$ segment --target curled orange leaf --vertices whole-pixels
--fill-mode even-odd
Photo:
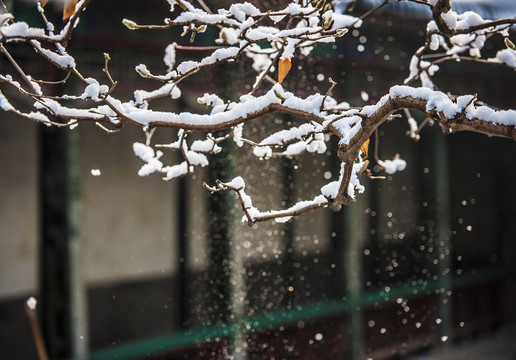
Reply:
[[[280,57],[278,65],[278,83],[281,84],[291,68],[291,60],[287,58],[288,59],[281,59]]]
[[[63,21],[65,21],[75,14],[75,10],[78,0],[66,0],[64,5],[63,14]]]
[[[368,153],[368,149],[370,141],[370,139],[367,139],[362,145],[360,149],[362,152],[363,153],[365,154],[365,158],[367,158]]]
[[[63,21],[65,21],[75,14],[75,10],[78,0],[65,0],[64,2],[63,15]],[[41,0],[41,5],[44,6],[48,3],[49,0]]]

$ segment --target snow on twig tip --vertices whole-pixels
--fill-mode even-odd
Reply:
[[[338,101],[331,96],[336,84],[332,79],[326,94],[314,93],[300,96],[292,72],[288,91],[281,84],[295,63],[296,72],[304,70],[300,59],[309,55],[318,43],[333,43],[351,30],[355,36],[369,14],[387,4],[388,0],[357,17],[338,12],[334,2],[294,1],[275,11],[245,2],[229,4],[228,8],[212,11],[203,1],[167,0],[171,13],[160,25],[142,25],[124,18],[121,23],[129,30],[178,28],[193,41],[195,37],[204,37],[199,43],[189,45],[170,43],[163,52],[162,69],[141,64],[134,69],[140,76],[158,83],[153,89],[134,89],[133,99],[127,101],[118,99],[114,93],[116,83],[107,67],[111,56],[104,54],[104,74],[109,82],[83,75],[78,68],[79,61],[67,52],[67,42],[89,0],[70,0],[70,19],[58,33],[46,18],[42,7],[37,7],[45,25],[33,27],[22,21],[17,21],[11,13],[0,14],[0,40],[11,48],[24,43],[36,51],[36,56],[52,67],[67,72],[66,78],[53,84],[64,84],[70,76],[79,82],[78,92],[58,95],[47,93],[49,83],[25,72],[24,66],[1,45],[1,49],[15,70],[12,75],[0,75],[0,81],[32,101],[34,111],[20,111],[8,91],[0,92],[0,109],[50,126],[75,127],[80,121],[92,121],[107,132],[119,131],[124,124],[138,125],[150,134],[162,127],[177,129],[177,139],[167,144],[151,144],[151,135],[147,136],[145,143],[134,142],[131,150],[143,163],[138,172],[143,177],[157,172],[167,180],[193,173],[196,167],[208,166],[210,155],[220,153],[224,144],[233,141],[239,150],[250,151],[262,160],[283,156],[296,157],[306,153],[325,154],[331,136],[338,137],[336,151],[342,163],[339,179],[321,186],[320,193],[282,210],[261,211],[254,206],[242,177],[238,176],[227,182],[217,181],[215,186],[202,185],[211,192],[229,189],[235,192],[242,206],[245,221],[250,224],[271,219],[281,223],[312,209],[330,207],[334,210],[355,200],[355,194],[365,191],[358,177],[371,174],[359,151],[367,152],[367,141],[379,126],[397,116],[392,114],[404,109],[422,110],[427,119],[434,119],[448,133],[460,130],[467,130],[516,139],[516,110],[499,110],[480,102],[475,95],[466,94],[454,96],[439,90],[435,78],[442,64],[448,61],[466,61],[516,68],[516,47],[509,37],[509,28],[516,23],[516,19],[488,20],[473,12],[457,13],[437,0],[410,0],[415,4],[432,8],[435,16],[427,23],[425,41],[410,58],[405,86],[395,85],[374,104],[352,109],[346,101]],[[237,88],[247,90],[228,100],[217,94],[207,93],[198,97],[198,102],[206,107],[201,110],[174,112],[179,106],[172,105],[165,111],[153,107],[155,99],[177,100],[183,96],[182,88],[190,76],[237,61],[255,73],[250,82]],[[293,125],[281,121],[273,127],[263,126],[266,132],[258,135],[246,123],[272,113],[286,113]],[[378,164],[391,174],[404,169],[407,163],[398,156],[391,160],[379,160]],[[487,58],[483,52],[489,38],[496,34],[504,38],[505,48],[495,49]],[[421,128],[430,120],[423,120],[420,126],[407,110],[408,134],[415,139],[419,138]],[[162,151],[175,152],[178,156],[177,163],[165,164]],[[362,101],[369,102],[369,94],[361,90]],[[202,51],[197,57],[184,58],[193,52]],[[421,81],[421,87],[413,86],[416,80]],[[329,74],[321,74],[320,82]]]

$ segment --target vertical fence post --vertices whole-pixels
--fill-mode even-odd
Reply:
[[[233,192],[223,191],[212,194],[209,199],[211,208],[210,233],[212,240],[210,259],[211,263],[212,282],[215,289],[216,302],[221,314],[214,320],[223,322],[231,326],[231,334],[228,346],[228,356],[235,360],[245,359],[245,334],[242,321],[244,310],[245,293],[244,288],[244,267],[239,240],[236,235],[235,226],[239,219],[235,214],[235,209],[228,210],[235,201]],[[217,178],[223,172],[225,181],[234,178],[234,151],[232,146],[226,146],[224,150],[225,154],[217,160],[212,172]]]
[[[89,343],[88,334],[87,299],[87,294],[83,278],[82,260],[83,256],[81,251],[82,245],[80,230],[80,222],[82,209],[80,183],[80,154],[79,133],[77,131],[70,131],[63,129],[67,134],[65,135],[67,140],[66,144],[67,158],[67,199],[69,258],[70,275],[69,279],[70,305],[70,318],[72,359],[85,359],[88,352]]]
[[[451,291],[451,256],[450,203],[449,177],[448,166],[448,154],[446,140],[444,134],[433,133],[434,164],[433,169],[435,189],[436,219],[436,239],[438,246],[437,273],[439,284],[439,296],[437,308],[438,323],[437,324],[438,328],[437,335],[444,346],[446,346],[446,341],[451,338],[452,323],[451,298],[448,293]]]
[[[245,285],[245,277],[244,273],[245,269],[244,259],[242,255],[242,248],[240,240],[237,236],[234,228],[239,220],[233,213],[228,221],[232,226],[229,247],[229,292],[230,300],[229,304],[230,322],[235,327],[232,338],[231,353],[232,359],[237,360],[243,360],[247,358],[246,341],[246,330],[244,326],[243,320],[245,316],[245,300],[246,296]]]
[[[364,352],[363,330],[361,325],[362,313],[363,309],[360,308],[360,296],[362,292],[363,274],[362,249],[362,241],[363,231],[360,217],[358,204],[353,204],[348,206],[344,206],[341,211],[332,215],[332,230],[334,233],[334,260],[337,268],[336,279],[336,294],[340,297],[345,297],[347,302],[352,303],[352,308],[347,314],[348,316],[345,330],[348,331],[342,336],[346,343],[345,359],[357,360],[362,359]],[[335,157],[333,168],[340,168],[340,161]]]
[[[361,308],[358,300],[362,291],[362,258],[359,219],[357,215],[358,208],[355,204],[344,208],[344,222],[345,226],[344,233],[345,246],[344,253],[345,274],[348,298],[353,305],[353,309],[349,312],[348,337],[348,354],[350,359],[357,360],[362,358],[363,352],[363,341],[361,321]]]
[[[78,134],[61,129],[41,126],[38,130],[39,142],[39,199],[40,225],[40,290],[42,329],[50,358],[68,358],[79,359],[84,358],[87,352],[88,336],[84,285],[82,281],[80,262],[81,261],[79,227],[79,213],[80,209],[79,194]]]
[[[40,257],[39,285],[40,289],[40,315],[45,343],[50,358],[67,358],[71,356],[69,297],[69,255],[68,230],[66,206],[67,202],[66,193],[66,145],[65,132],[56,128],[47,128],[41,125],[38,129],[39,141],[39,203],[40,241],[39,245]]]
[[[188,188],[186,179],[183,177],[176,180],[178,182],[177,199],[174,211],[177,215],[177,232],[178,270],[177,283],[178,297],[179,301],[177,314],[179,327],[184,328],[188,325],[189,313],[188,284],[188,217],[187,215],[189,211],[187,197]]]

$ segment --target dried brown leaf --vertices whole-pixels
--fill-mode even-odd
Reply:
[[[75,14],[75,10],[78,0],[65,0],[65,2],[63,12],[63,21],[65,21]]]
[[[280,57],[278,65],[278,83],[281,84],[291,68],[291,60],[287,58],[288,59],[281,59]]]
[[[370,141],[370,139],[367,139],[361,147],[360,149],[365,156],[366,159],[368,154],[368,149]]]

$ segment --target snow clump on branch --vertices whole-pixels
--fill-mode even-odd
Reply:
[[[109,55],[105,54],[104,72],[109,80],[108,84],[82,74],[75,59],[66,49],[72,33],[90,0],[80,0],[60,31],[46,18],[43,7],[37,6],[45,26],[33,27],[9,13],[0,14],[0,40],[3,55],[13,66],[13,74],[0,75],[2,86],[13,88],[30,100],[35,111],[24,112],[9,101],[10,92],[0,92],[0,108],[49,126],[74,127],[85,121],[92,121],[108,132],[118,131],[125,123],[143,128],[146,141],[133,143],[133,153],[144,162],[138,172],[141,177],[157,173],[167,180],[192,173],[196,167],[208,166],[211,155],[219,153],[228,140],[233,140],[240,151],[249,151],[262,160],[278,157],[296,157],[306,153],[323,154],[329,151],[336,153],[340,161],[340,178],[322,186],[319,193],[282,210],[261,211],[254,207],[241,175],[225,182],[216,179],[214,187],[206,186],[210,191],[233,190],[242,205],[245,221],[249,224],[273,219],[283,222],[303,213],[318,208],[337,210],[356,201],[356,194],[366,190],[360,182],[360,176],[372,176],[367,157],[370,138],[379,126],[404,112],[409,122],[409,135],[417,140],[426,120],[419,125],[409,110],[420,111],[440,125],[445,133],[471,131],[516,139],[516,110],[498,110],[479,101],[476,94],[452,95],[439,90],[435,83],[439,69],[448,61],[465,60],[503,66],[516,69],[516,48],[509,38],[509,29],[516,23],[516,19],[485,20],[475,12],[457,13],[451,9],[450,0],[406,0],[433,11],[433,19],[426,25],[426,40],[411,58],[404,86],[394,84],[375,104],[352,108],[347,102],[332,98],[332,90],[337,85],[332,79],[325,94],[297,95],[297,91],[282,83],[296,58],[308,55],[319,43],[333,43],[351,30],[356,35],[365,22],[364,18],[390,2],[384,0],[376,8],[359,15],[339,12],[330,1],[292,0],[278,10],[263,9],[247,2],[231,4],[228,9],[209,9],[203,2],[201,8],[188,0],[167,0],[171,16],[158,25],[139,25],[136,21],[124,19],[123,23],[129,30],[182,28],[185,39],[176,39],[166,47],[163,56],[164,70],[162,74],[153,74],[144,63],[134,68],[141,77],[157,81],[154,90],[135,89],[133,100],[125,101],[117,98],[116,83],[109,71]],[[250,60],[250,67],[256,74],[250,84],[244,84],[247,91],[229,101],[219,94],[199,94],[198,102],[207,108],[203,111],[179,112],[155,110],[153,100],[166,97],[172,102],[181,98],[184,81],[198,72],[208,72],[218,64],[242,62],[245,57]],[[28,45],[34,49],[37,57],[66,74],[62,84],[72,77],[82,83],[82,94],[47,94],[42,81],[25,72],[21,63],[3,45],[11,46]],[[295,125],[284,123],[283,128],[257,135],[258,139],[248,138],[247,123],[271,113],[284,113]],[[168,144],[152,144],[152,136],[158,128],[177,128],[177,139]],[[491,58],[481,58],[487,39],[494,36],[503,37],[506,45]],[[375,156],[374,160],[389,174],[404,170],[407,165],[398,155],[392,160],[380,160]],[[209,27],[218,33],[215,43],[199,46],[185,43],[205,34]],[[178,62],[177,53],[182,51],[200,50],[205,55]],[[181,159],[177,163],[167,164],[163,162],[163,151],[177,151]],[[422,87],[415,87],[414,82],[420,79]],[[336,137],[338,141],[330,143],[331,137]]]

